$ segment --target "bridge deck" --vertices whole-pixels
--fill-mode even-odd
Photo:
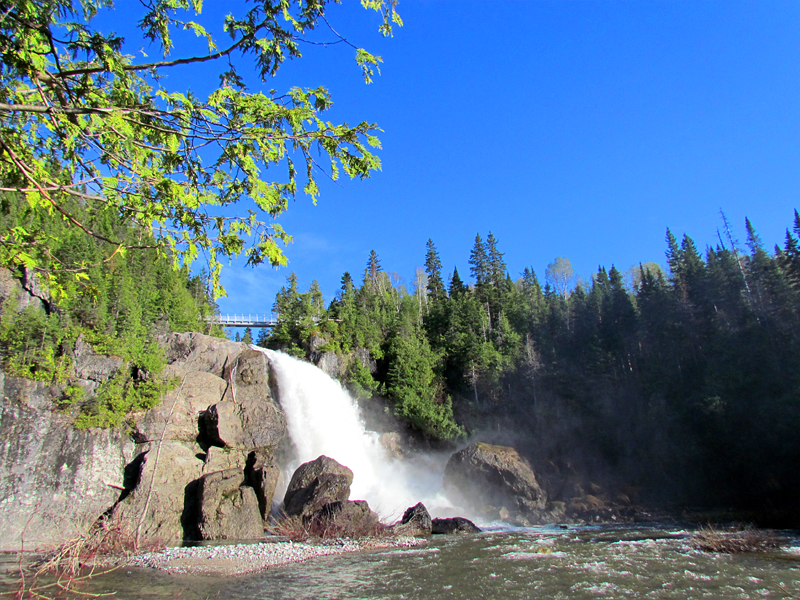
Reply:
[[[274,328],[277,324],[277,319],[271,316],[265,315],[214,315],[216,316],[207,317],[206,321],[218,324],[224,327],[240,327],[263,328]]]

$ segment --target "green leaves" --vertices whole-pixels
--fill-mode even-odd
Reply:
[[[59,0],[56,7],[49,3],[16,3],[0,23],[0,44],[20,50],[2,55],[3,78],[0,94],[0,187],[23,190],[32,209],[45,216],[62,219],[92,236],[112,255],[124,247],[135,247],[91,230],[65,208],[67,198],[80,198],[90,210],[110,205],[133,224],[152,230],[155,243],[180,266],[207,255],[213,294],[224,294],[219,282],[220,259],[244,253],[250,263],[286,264],[282,249],[291,239],[275,222],[300,189],[315,203],[321,189],[316,180],[320,171],[335,180],[343,173],[352,178],[368,178],[381,164],[371,150],[380,147],[375,123],[335,124],[322,118],[333,103],[326,88],[292,89],[283,95],[247,91],[237,69],[237,58],[253,60],[262,80],[275,74],[285,59],[300,57],[299,42],[325,19],[326,0],[311,2],[287,0],[257,2],[242,14],[225,18],[224,29],[232,38],[227,47],[213,40],[211,24],[197,17],[203,5],[197,0],[157,0],[147,4],[139,23],[143,37],[161,45],[165,60],[141,63],[121,52],[122,39],[95,31],[90,20],[100,10],[111,9],[111,2]],[[33,230],[24,241],[9,231],[0,234],[5,244],[0,256],[2,266],[30,268],[45,275],[54,271],[87,267],[40,259],[46,237]],[[174,68],[215,61],[228,63],[221,75],[221,86],[203,100],[184,89],[169,89],[166,74]],[[207,40],[208,55],[167,58],[175,52],[173,33],[185,29]],[[364,6],[383,14],[382,33],[391,32],[391,24],[400,24],[394,0],[365,2]],[[381,60],[360,48],[355,60],[368,82]],[[233,205],[246,203],[245,210],[230,210]]]

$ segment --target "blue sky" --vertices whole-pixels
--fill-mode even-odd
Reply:
[[[722,208],[744,243],[744,217],[748,215],[768,247],[781,243],[800,201],[800,2],[767,0],[605,1],[404,0],[397,6],[405,24],[388,40],[377,35],[378,16],[365,11],[353,0],[330,8],[330,21],[348,40],[384,57],[381,75],[365,86],[348,47],[304,47],[304,58],[287,64],[265,88],[284,90],[293,85],[328,87],[335,104],[328,118],[333,121],[375,121],[383,130],[382,170],[366,181],[324,181],[317,207],[300,195],[279,221],[296,240],[286,250],[291,264],[282,269],[229,266],[222,274],[229,297],[218,300],[222,313],[267,312],[290,272],[295,271],[304,290],[316,278],[330,302],[345,270],[360,281],[370,250],[375,249],[385,270],[398,272],[410,289],[416,267],[423,265],[428,237],[436,242],[446,274],[456,266],[463,278],[469,275],[468,259],[476,234],[494,233],[514,279],[529,265],[544,279],[544,268],[558,256],[569,257],[578,274],[588,279],[600,264],[625,270],[642,260],[664,263],[665,229],[692,236],[700,248],[716,243]],[[224,11],[225,3],[207,0],[207,10]],[[194,73],[191,85],[202,90],[203,74]]]

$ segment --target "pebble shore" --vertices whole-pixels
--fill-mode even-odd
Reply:
[[[373,538],[362,540],[338,539],[315,543],[285,541],[227,545],[167,548],[163,551],[142,554],[133,557],[130,564],[134,566],[158,569],[174,574],[186,574],[224,576],[243,575],[253,573],[276,566],[305,561],[316,557],[383,548],[411,547],[424,544],[426,540],[409,537],[397,537],[395,538]]]

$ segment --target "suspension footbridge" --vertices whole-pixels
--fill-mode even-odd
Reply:
[[[273,315],[230,314],[228,315],[214,315],[206,317],[206,321],[212,323],[227,327],[274,328],[277,324],[277,318]]]

